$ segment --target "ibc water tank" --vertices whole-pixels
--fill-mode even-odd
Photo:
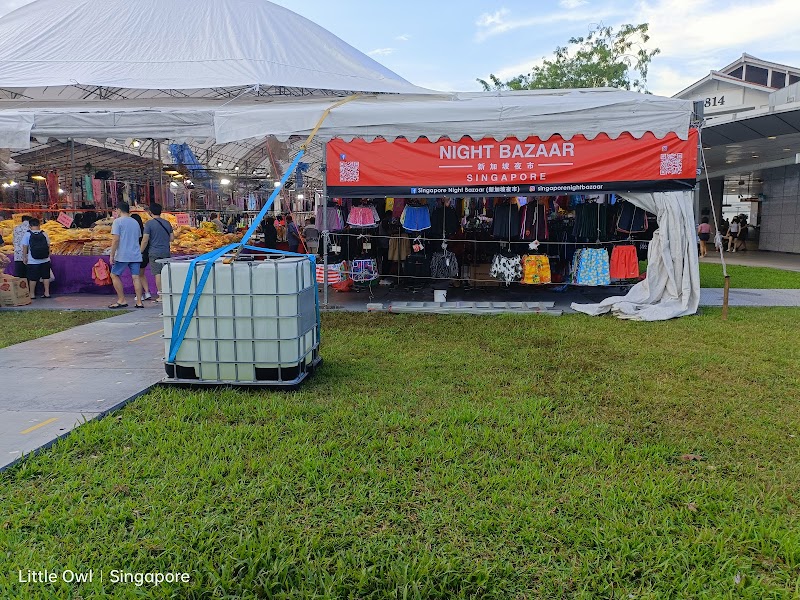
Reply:
[[[239,260],[226,264],[220,259],[214,262],[174,362],[166,364],[167,381],[190,380],[195,383],[225,383],[239,385],[296,385],[312,372],[319,362],[319,344],[320,338],[315,274],[312,262],[308,258],[282,255],[268,255],[262,260]],[[162,273],[162,284],[165,354],[169,360],[170,345],[185,282],[189,277],[190,289],[184,312],[188,309],[206,264],[200,261],[192,268],[190,260],[172,259],[165,263]]]

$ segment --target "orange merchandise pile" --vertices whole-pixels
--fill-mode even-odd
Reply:
[[[55,221],[49,221],[41,226],[51,240],[51,255],[100,255],[109,254],[112,242],[111,230],[112,218],[107,218],[96,222],[91,229],[66,229]],[[199,228],[178,225],[174,215],[165,213],[161,216],[172,224],[176,238],[171,246],[171,252],[175,255],[194,255],[204,253],[237,241],[242,237],[238,234],[219,234],[210,223],[205,223]],[[2,253],[13,254],[13,229],[19,222],[18,218],[0,221],[0,233],[5,243],[0,249]],[[144,212],[137,212],[145,223],[151,218]]]

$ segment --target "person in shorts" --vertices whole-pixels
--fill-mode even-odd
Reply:
[[[43,297],[50,298],[50,282],[51,266],[49,249],[50,241],[46,233],[40,229],[40,222],[38,218],[31,217],[28,222],[30,228],[25,234],[22,240],[23,254],[26,276],[28,280],[31,299],[35,299],[36,288],[39,281],[43,283],[44,290]]]
[[[700,257],[705,257],[707,254],[707,243],[710,238],[710,226],[708,217],[703,217],[700,225],[698,225],[697,230],[700,246]]]
[[[32,218],[28,215],[23,215],[21,224],[14,227],[13,232],[14,262],[14,273],[16,277],[25,278],[26,276],[24,255],[23,248],[23,240],[26,234],[30,229],[29,221]]]
[[[112,283],[117,294],[117,301],[108,307],[112,309],[127,307],[123,284],[120,277],[126,270],[130,271],[133,281],[135,292],[135,307],[140,308],[144,307],[141,301],[142,289],[139,277],[142,258],[139,239],[140,231],[139,225],[129,214],[130,207],[127,202],[121,201],[116,208],[118,215],[112,224],[112,244],[110,258]]]
[[[174,233],[171,224],[160,216],[162,212],[162,206],[154,202],[150,207],[151,219],[145,225],[140,247],[140,251],[148,250],[151,270],[155,277],[158,295],[154,302],[162,301],[161,292],[162,288],[161,273],[164,265],[159,260],[171,257],[170,245],[174,238]]]

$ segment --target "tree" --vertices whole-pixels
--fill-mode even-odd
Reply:
[[[647,92],[646,82],[649,66],[653,57],[661,52],[658,48],[650,50],[645,47],[650,38],[647,23],[637,25],[623,24],[616,33],[612,27],[598,25],[584,37],[574,37],[569,40],[569,45],[555,48],[553,59],[543,58],[543,64],[532,67],[530,74],[521,74],[503,83],[494,73],[489,76],[490,82],[478,78],[485,91],[499,90],[548,89],[610,87]]]

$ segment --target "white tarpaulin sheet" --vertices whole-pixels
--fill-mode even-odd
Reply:
[[[624,193],[618,194],[641,208],[657,216],[659,227],[649,245],[647,275],[643,281],[638,283],[624,296],[610,297],[597,304],[571,304],[574,310],[596,316],[610,312],[619,318],[644,321],[657,321],[695,314],[699,306],[700,292],[698,249],[693,210],[693,193],[689,191],[676,192],[644,193]]]
[[[381,137],[388,139],[403,137],[414,140],[422,136],[437,139],[444,136],[456,139],[467,136],[477,139],[484,137],[528,137],[532,135],[545,139],[555,134],[568,138],[580,134],[591,139],[602,133],[614,138],[627,131],[637,138],[650,131],[660,138],[672,132],[686,140],[693,102],[604,88],[600,89],[465,93],[434,97],[416,96],[381,96],[357,99],[334,109],[324,122],[318,134],[324,138]],[[305,134],[312,130],[325,108],[334,104],[330,99],[290,104],[281,103],[244,110],[235,107],[217,110],[215,114],[215,137],[219,143],[273,134],[280,139],[292,134]]]
[[[318,134],[321,139],[362,137],[369,140],[377,136],[392,139],[403,136],[409,139],[450,137],[455,140],[467,135],[475,139],[537,136],[544,139],[556,134],[568,138],[581,134],[590,139],[602,134],[615,138],[626,132],[638,137],[649,131],[661,138],[671,132],[686,140],[693,103],[611,89],[587,90],[553,90],[526,92],[493,92],[429,96],[397,94],[359,98],[335,108],[324,121]],[[192,99],[161,101],[161,106],[149,106],[150,101],[123,100],[117,101],[68,102],[56,107],[53,102],[27,102],[25,108],[0,110],[0,138],[18,141],[5,147],[26,148],[30,145],[21,130],[26,126],[33,138],[115,139],[140,138],[181,141],[191,138],[214,138],[218,144],[271,135],[285,141],[290,135],[306,135],[314,128],[325,111],[342,98],[286,99],[256,102],[244,97],[225,106],[218,100]]]

